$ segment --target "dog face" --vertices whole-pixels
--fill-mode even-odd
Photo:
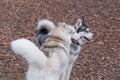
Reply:
[[[81,18],[81,20],[80,18],[74,26],[77,32],[78,35],[79,33],[80,38],[76,41],[78,45],[79,44],[80,44],[84,41],[91,41],[89,40],[93,39],[94,35],[95,34],[91,33],[88,27],[84,22],[84,18]],[[72,42],[75,43],[75,41]]]

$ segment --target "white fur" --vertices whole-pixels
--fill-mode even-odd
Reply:
[[[85,37],[89,39],[89,40],[93,39],[94,34],[90,32],[88,28],[87,29],[86,31],[88,32],[84,32],[84,31],[77,33],[82,37],[78,39],[78,41],[80,44],[84,43],[82,42],[87,40],[83,38]]]
[[[71,50],[70,50],[72,54],[69,55],[69,60],[68,65],[66,69],[66,73],[65,71],[61,76],[59,80],[69,80],[71,71],[74,63],[75,61],[78,57],[78,55],[81,49],[81,44],[83,43],[84,39],[85,38],[80,38],[84,36],[88,38],[88,39],[92,39],[93,37],[93,33],[89,32],[90,33],[83,32],[79,32],[77,36],[76,33],[75,34],[71,34],[71,37],[77,40],[78,40],[78,41],[80,45],[76,45],[78,46],[78,49],[77,50],[73,48],[72,47],[73,47],[75,46],[71,46],[71,47]],[[46,73],[47,71],[48,70],[44,69],[40,71],[39,70],[38,68],[37,70],[35,66],[35,68],[34,67],[30,68],[29,73],[31,74],[28,74],[29,78],[29,79],[26,80],[38,80],[41,78],[39,77],[36,78],[35,76],[34,78],[30,75],[36,75],[40,76],[42,74],[47,74],[47,78],[45,75],[45,77],[43,77],[47,79],[41,79],[44,80],[57,80],[57,77],[56,79],[53,77],[50,78],[50,74]],[[46,28],[51,32],[54,30],[48,29],[51,25],[50,26],[51,22],[51,20],[49,24],[49,21],[47,21],[41,20],[43,21],[39,21],[38,24],[38,31],[41,27],[42,25],[45,29]],[[76,30],[81,26],[82,26],[83,20],[79,19],[75,25]],[[56,65],[57,65],[61,64],[59,62],[57,63],[56,60],[59,59],[55,56],[54,58],[56,58],[55,61],[52,62],[56,63]],[[75,32],[77,32],[71,28],[73,28],[71,25],[67,25],[72,27],[68,27],[70,28]],[[33,71],[37,73],[39,72],[39,74],[33,74]],[[63,68],[64,70],[63,66],[61,70],[60,68],[60,71],[64,71]],[[63,38],[65,36],[64,32],[63,34]],[[43,22],[44,24],[47,26],[43,26]],[[62,23],[57,24],[60,25],[64,23]],[[54,60],[52,57],[51,60]],[[52,24],[54,24],[53,21]]]
[[[78,57],[78,55],[80,52],[82,46],[81,45],[82,45],[84,41],[87,41],[83,38],[79,38],[78,41],[80,45],[79,44],[78,48],[79,49],[75,50],[71,47],[71,51],[70,49],[71,53],[74,53],[70,55],[69,58],[69,62],[68,66],[66,70],[65,80],[69,80],[72,69],[73,65]],[[86,33],[87,32],[80,32],[78,33],[80,37],[83,37],[84,36],[91,40],[92,38],[93,40],[93,36],[94,34],[90,32]]]
[[[11,49],[16,53],[14,54],[18,54],[21,55],[24,59],[25,57],[26,61],[28,61],[29,64],[33,64],[39,66],[39,68],[43,68],[45,65],[47,61],[47,58],[42,51],[40,51],[38,47],[32,42],[26,39],[17,39],[19,40],[12,41],[11,44]]]
[[[27,60],[29,64],[29,68],[26,76],[26,80],[57,80],[53,77],[54,75],[49,73],[49,72],[46,71],[46,69],[44,69],[46,65],[47,60],[48,62],[47,57],[43,54],[44,53],[40,51],[38,47],[35,46],[37,45],[35,45],[30,41],[26,39],[17,39],[19,40],[12,41],[11,44],[11,49],[16,53],[14,54],[18,54],[20,55],[26,59],[26,62]]]
[[[38,21],[37,30],[39,30],[43,27],[51,31],[53,31],[55,28],[55,24],[51,21],[47,19],[42,19],[44,20],[40,20]]]
[[[80,35],[76,33],[76,31],[74,27],[63,22],[58,23],[59,26],[63,24],[66,25],[65,27],[69,34],[70,34],[70,38],[72,38],[76,40],[78,40],[80,37]],[[70,41],[68,42],[71,42],[71,39],[69,39]],[[63,37],[65,35],[64,33]],[[67,37],[68,37],[68,36],[67,35]]]
[[[76,31],[79,27],[77,26],[82,26],[82,25],[83,20],[82,19],[78,19],[77,24],[76,22],[75,27]]]
[[[66,70],[66,74],[64,79],[67,80],[69,80],[71,72],[73,65],[78,57],[78,55],[80,52],[82,46],[81,45],[82,45],[84,41],[85,41],[87,40],[83,38],[85,37],[89,39],[89,40],[93,39],[94,34],[89,31],[89,28],[86,29],[87,32],[84,31],[76,33],[79,34],[79,39],[77,39],[77,40],[80,45],[78,47],[77,45],[78,49],[77,50],[72,47],[74,46],[71,46],[71,50],[69,51],[73,54],[70,54],[69,58],[69,62],[68,66]],[[82,26],[82,24],[83,20],[79,19],[75,25],[76,30],[77,29],[81,26]],[[76,39],[76,38],[75,37],[75,39]]]
[[[94,34],[90,32],[91,31],[87,28],[86,32],[87,30],[88,32],[87,34],[85,31],[84,36],[91,40],[92,39],[93,39]]]
[[[34,44],[30,41],[26,39],[19,39],[17,40],[16,40],[12,42],[11,43],[11,49],[16,53],[14,54],[18,54],[20,55],[27,60],[29,64],[29,68],[26,76],[26,80],[59,80],[60,76],[63,75],[64,77],[64,73],[66,70],[67,64],[68,66],[69,55],[68,55],[70,51],[70,49],[69,44],[68,46],[66,41],[66,47],[65,50],[67,51],[64,51],[61,47],[60,49],[56,49],[56,51],[48,53],[53,55],[49,56],[51,57],[46,57],[42,51]],[[65,45],[58,45],[64,48],[65,46]],[[67,36],[66,37],[67,39]]]

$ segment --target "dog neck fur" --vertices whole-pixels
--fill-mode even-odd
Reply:
[[[68,34],[66,30],[63,26],[59,26],[61,27],[56,28],[53,33],[54,38],[55,37],[58,37],[62,39],[62,40],[66,42],[70,45],[71,43],[71,38],[69,34]]]

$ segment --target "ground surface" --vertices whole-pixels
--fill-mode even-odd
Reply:
[[[85,16],[86,24],[90,26],[91,31],[97,36],[91,42],[87,43],[85,43],[77,61],[76,62],[72,71],[72,73],[71,80],[120,80],[120,0],[1,0],[0,3],[0,80],[23,80],[25,72],[27,69],[27,65],[25,61],[19,56],[14,55],[9,46],[10,41],[23,37],[31,40],[34,41],[36,24],[39,19],[43,19],[46,18],[51,20],[55,22],[59,22],[63,21],[68,23],[70,24],[74,24],[80,16]]]

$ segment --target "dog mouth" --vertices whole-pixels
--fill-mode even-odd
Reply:
[[[88,38],[84,36],[84,38],[86,41],[90,41],[90,39],[88,39]]]
[[[78,41],[72,38],[71,39],[72,43],[75,44],[79,45]]]

